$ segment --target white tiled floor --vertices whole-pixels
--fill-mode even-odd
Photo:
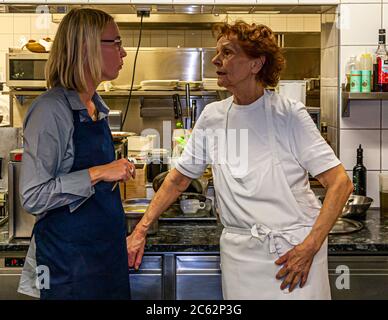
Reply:
[[[340,128],[369,128],[380,129],[380,101],[373,101],[369,100],[365,101],[359,100],[354,100],[350,102],[350,117],[340,117]]]
[[[381,19],[380,4],[340,4],[341,20],[341,27],[340,40],[342,45],[375,45],[377,41],[376,40],[378,30],[381,26]]]
[[[360,143],[364,151],[364,164],[368,170],[380,170],[380,130],[340,130],[340,151],[339,156],[346,169],[351,171],[356,163],[356,151]]]

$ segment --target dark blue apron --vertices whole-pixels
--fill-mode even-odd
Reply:
[[[50,211],[46,216],[37,222],[34,229],[37,265],[44,265],[48,267],[50,272],[50,289],[40,289],[41,299],[129,299],[129,277],[126,244],[126,230],[125,215],[122,207],[119,188],[111,191],[113,183],[99,182],[94,187],[96,193],[71,214],[67,205]],[[73,139],[75,150],[75,157],[71,172],[109,163],[114,160],[114,149],[112,137],[106,120],[101,120],[94,122],[80,122],[79,111],[73,111],[74,123],[74,130]]]

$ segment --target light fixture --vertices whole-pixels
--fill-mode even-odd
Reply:
[[[279,11],[254,11],[255,14],[278,14],[281,12]]]

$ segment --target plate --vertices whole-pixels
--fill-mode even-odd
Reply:
[[[131,89],[131,85],[113,85],[111,90],[125,90],[129,91]],[[141,86],[137,84],[134,84],[132,89],[135,90],[141,89],[140,88]]]
[[[329,233],[330,234],[346,234],[355,232],[360,230],[363,228],[363,224],[361,222],[349,219],[343,218],[339,218]]]
[[[137,134],[133,132],[127,132],[117,131],[113,131],[111,132],[113,137],[121,137],[123,138],[131,136],[136,136]]]
[[[161,86],[174,87],[178,84],[179,80],[177,79],[171,79],[169,80],[144,80],[140,82],[140,84],[142,87],[147,86],[154,86],[158,87]]]

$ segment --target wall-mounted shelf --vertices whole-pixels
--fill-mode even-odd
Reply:
[[[175,94],[178,94],[185,97],[185,91],[179,90],[168,90],[158,91],[134,90],[132,92],[132,96],[171,96]],[[41,90],[12,90],[8,93],[11,95],[18,96],[38,96],[45,92]],[[129,90],[115,90],[113,91],[107,91],[109,92],[102,91],[98,91],[98,94],[103,97],[122,97],[129,96]],[[213,96],[217,95],[217,91],[195,90],[191,90],[190,93],[191,96]]]
[[[350,115],[350,101],[353,100],[388,100],[388,92],[377,92],[361,93],[349,92],[342,90],[342,117],[349,117]]]

